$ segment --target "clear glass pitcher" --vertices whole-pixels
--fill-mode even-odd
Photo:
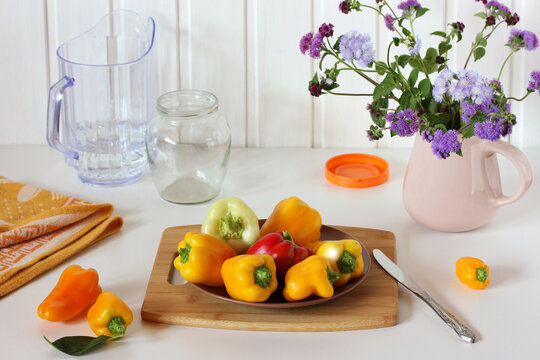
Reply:
[[[155,30],[154,20],[150,17],[144,21],[137,13],[127,10],[117,10],[106,15],[89,31],[59,46],[57,50],[60,80],[50,88],[47,127],[47,140],[50,146],[62,152],[67,163],[77,169],[79,178],[84,182],[101,185],[114,185],[132,182],[139,178],[146,163],[145,136],[147,123],[154,116],[154,85],[153,46]]]

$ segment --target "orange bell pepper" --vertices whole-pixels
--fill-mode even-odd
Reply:
[[[93,303],[101,292],[98,273],[93,269],[84,269],[77,265],[70,265],[62,273],[58,282],[51,292],[37,308],[38,316],[44,319],[55,322],[67,320],[74,317],[80,313],[91,304]]]
[[[489,273],[489,267],[481,260],[476,258],[470,257],[463,257],[458,259],[456,263],[456,274],[461,282],[470,287],[478,290],[486,288],[490,284]]]
[[[322,223],[321,217],[319,213],[297,197],[294,196],[283,200],[277,204],[272,213],[262,226],[260,231],[261,237],[269,233],[288,231],[298,244],[306,245],[315,241],[319,240]]]
[[[185,280],[192,282],[216,287],[223,286],[224,282],[221,273],[221,268],[224,261],[229,258],[236,256],[235,250],[230,246],[216,237],[208,234],[197,232],[187,232],[183,240],[178,245],[178,255],[175,259],[173,264]]]
[[[112,336],[123,336],[127,328],[131,323],[133,319],[133,314],[131,310],[118,296],[111,292],[105,291],[99,295],[95,303],[88,311],[87,316],[88,322],[93,332],[99,336],[103,335],[111,337]]]

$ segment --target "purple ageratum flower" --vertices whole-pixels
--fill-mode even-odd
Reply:
[[[440,159],[445,159],[450,156],[451,153],[458,153],[461,149],[461,143],[459,142],[458,135],[459,133],[455,130],[449,130],[443,133],[442,129],[437,129],[433,135],[433,139],[431,143],[431,147],[433,154],[437,156]]]
[[[320,32],[323,37],[329,37],[333,36],[334,31],[333,30],[334,25],[330,24],[323,23],[319,28],[319,34]]]
[[[477,113],[477,106],[479,105],[473,105],[468,101],[464,100],[461,104],[461,113],[462,111],[461,119],[463,123],[467,124],[470,122],[470,118]]]
[[[412,136],[419,130],[420,126],[419,118],[417,114],[411,109],[409,108],[394,114],[390,113],[389,112],[386,118],[387,122],[391,122],[390,126],[390,130],[396,132],[400,137]]]
[[[442,102],[444,95],[448,92],[448,87],[453,78],[455,74],[452,70],[446,68],[441,71],[436,79],[435,78],[432,94],[434,98],[437,102]]]
[[[410,55],[414,55],[418,54],[421,48],[422,44],[420,39],[417,35],[416,38],[416,40],[414,45],[413,46],[408,48],[409,53]]]
[[[533,71],[531,74],[531,79],[529,82],[527,90],[530,92],[532,92],[539,89],[540,87],[540,71]]]
[[[430,143],[433,141],[434,137],[432,130],[428,129],[425,129],[421,134],[421,138],[425,141],[429,143]]]
[[[390,14],[386,14],[384,17],[385,24],[387,28],[391,31],[395,31],[394,27],[393,26],[394,19],[392,15]]]
[[[494,1],[489,1],[486,5],[486,7],[491,7],[495,10],[499,10],[501,12],[506,13],[510,12],[510,9],[506,6],[497,1],[493,0]]]
[[[313,36],[313,32],[309,32],[303,36],[302,37],[299,44],[300,51],[304,54],[311,48],[311,44]]]
[[[402,16],[406,16],[408,11],[409,12],[418,9],[423,8],[417,0],[408,0],[402,2],[398,5],[398,9],[402,10]]]
[[[350,12],[350,8],[349,4],[347,0],[343,0],[339,5],[339,9],[342,13],[347,14]]]
[[[488,119],[482,122],[478,122],[474,124],[474,133],[478,138],[493,141],[497,141],[500,137],[511,133],[512,127],[504,123],[501,118],[497,118],[493,119]]]
[[[321,33],[316,33],[313,37],[310,48],[309,53],[310,57],[316,59],[320,58],[320,50],[322,45],[322,41],[323,37]]]
[[[373,44],[368,34],[362,34],[355,31],[351,31],[342,36],[339,46],[340,52],[344,60],[350,62],[355,61],[361,65],[361,67],[368,67],[375,59],[375,52]]]
[[[516,29],[515,28],[511,30],[511,34],[508,40],[507,44],[510,45],[513,50],[518,50],[523,48],[529,51],[535,50],[538,46],[538,40],[537,36],[533,33],[529,31]]]

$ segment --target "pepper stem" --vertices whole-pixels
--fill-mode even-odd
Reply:
[[[112,335],[124,335],[126,328],[125,322],[123,318],[121,316],[117,316],[112,318],[107,326],[108,330],[110,331]]]
[[[340,276],[338,272],[332,271],[328,266],[326,270],[327,274],[327,277],[330,283],[333,284]]]
[[[219,228],[220,234],[224,239],[240,239],[244,230],[243,220],[238,216],[233,215],[228,211],[220,220]]]
[[[254,280],[256,284],[263,288],[265,288],[270,284],[272,276],[272,274],[270,270],[265,264],[262,265],[254,268]]]
[[[481,282],[485,282],[486,281],[488,277],[487,270],[485,267],[480,267],[482,268],[476,268],[476,280]]]
[[[354,272],[356,265],[356,259],[355,255],[350,252],[346,250],[345,249],[337,261],[338,269],[339,267],[339,272],[342,274],[346,274]]]
[[[179,249],[178,253],[180,256],[180,262],[184,264],[184,263],[188,262],[191,249],[192,248],[190,244],[186,243],[185,247]]]

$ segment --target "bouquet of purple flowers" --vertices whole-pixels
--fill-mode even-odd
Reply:
[[[483,11],[474,15],[484,20],[484,25],[473,41],[470,52],[462,69],[450,69],[447,64],[449,50],[461,41],[465,25],[460,22],[449,23],[447,31],[435,31],[430,35],[442,38],[437,48],[429,48],[421,55],[422,44],[421,39],[415,32],[414,23],[428,11],[416,0],[401,1],[395,10],[384,0],[374,0],[376,4],[368,5],[356,0],[344,0],[339,3],[339,10],[345,14],[355,11],[371,10],[382,17],[388,30],[396,34],[388,46],[385,62],[376,60],[374,46],[368,34],[351,31],[334,39],[333,24],[322,24],[317,33],[309,32],[300,39],[300,51],[319,61],[320,76],[317,72],[309,83],[308,89],[312,96],[318,97],[323,94],[362,96],[373,97],[367,106],[374,124],[366,132],[371,141],[383,138],[383,130],[390,130],[391,136],[411,136],[419,132],[423,140],[430,142],[432,151],[438,158],[445,159],[452,153],[461,155],[461,141],[474,136],[479,138],[494,141],[511,133],[516,121],[515,115],[511,113],[510,100],[521,101],[540,88],[540,71],[533,71],[525,94],[520,98],[506,95],[500,82],[501,75],[510,57],[522,49],[532,51],[538,47],[538,37],[530,31],[512,28],[506,45],[509,49],[509,53],[501,68],[497,79],[490,79],[467,67],[471,60],[477,61],[485,56],[488,39],[503,22],[509,27],[519,23],[519,16],[498,1],[475,0],[483,4]],[[338,77],[342,71],[353,71],[374,86],[372,94],[353,94],[334,92],[338,85]],[[393,46],[407,48],[404,54],[390,58],[390,51]],[[323,69],[324,61],[331,59],[334,65]],[[372,78],[374,73],[381,75],[384,79],[379,82]]]

